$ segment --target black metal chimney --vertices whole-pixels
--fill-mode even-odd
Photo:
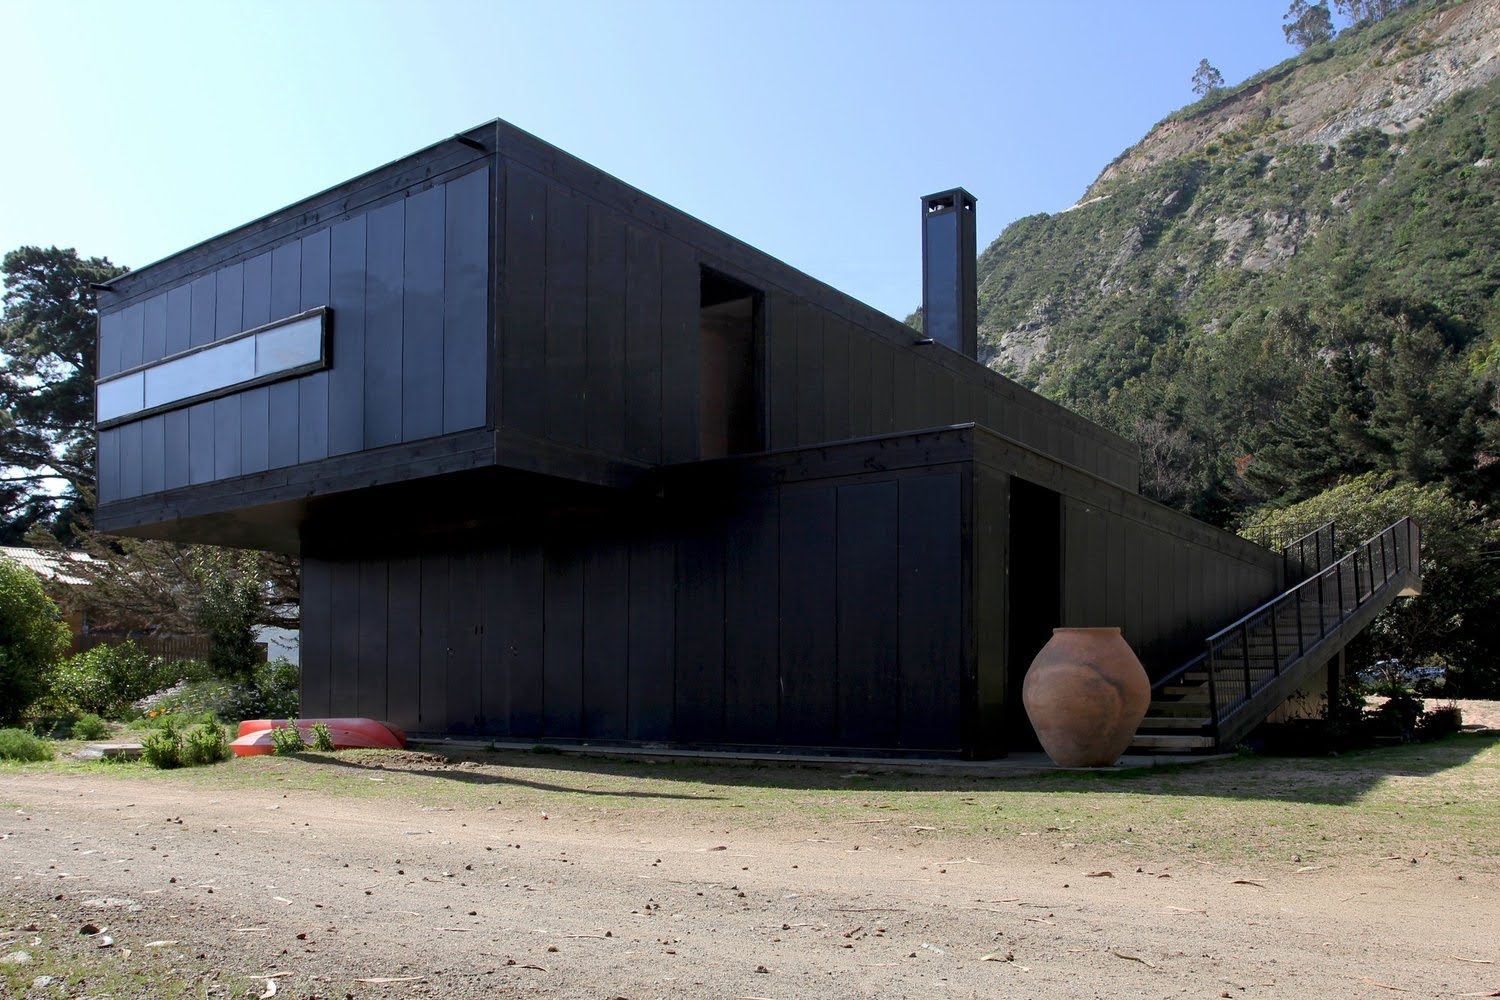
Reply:
[[[926,336],[971,358],[977,358],[977,318],[975,198],[961,187],[922,198],[923,254],[923,322]]]

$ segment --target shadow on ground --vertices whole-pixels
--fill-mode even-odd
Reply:
[[[392,770],[469,784],[614,797],[711,801],[723,798],[714,789],[747,787],[803,791],[989,792],[1128,793],[1323,804],[1352,804],[1387,779],[1431,777],[1464,765],[1500,743],[1500,733],[1464,733],[1437,742],[1358,751],[1336,756],[1293,758],[1246,754],[1208,762],[1100,772],[1008,771],[957,773],[951,764],[896,761],[875,764],[831,758],[817,762],[670,757],[629,759],[546,751],[446,748],[435,754],[365,752],[319,757],[324,764],[366,770]],[[592,787],[600,778],[649,780],[656,788]],[[701,787],[680,792],[655,790],[673,782]]]

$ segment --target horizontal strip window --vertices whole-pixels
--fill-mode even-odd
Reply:
[[[97,381],[96,385],[96,418],[98,426],[105,427],[324,368],[328,365],[328,329],[331,312],[326,306],[318,308]]]

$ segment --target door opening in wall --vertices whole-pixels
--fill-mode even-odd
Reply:
[[[762,293],[730,276],[702,267],[700,285],[700,458],[708,459],[760,451],[765,447],[763,393],[764,369]]]
[[[1012,751],[1041,749],[1020,697],[1025,674],[1033,658],[1051,637],[1052,630],[1061,624],[1061,571],[1062,553],[1060,496],[1056,492],[1018,478],[1012,478],[1009,525],[1009,596],[1006,718],[1007,748]]]

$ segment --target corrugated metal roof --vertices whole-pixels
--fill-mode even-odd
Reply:
[[[7,557],[45,580],[70,585],[87,585],[90,580],[77,574],[69,564],[93,562],[93,558],[85,553],[68,552],[58,553],[26,547],[0,546],[0,556]]]

